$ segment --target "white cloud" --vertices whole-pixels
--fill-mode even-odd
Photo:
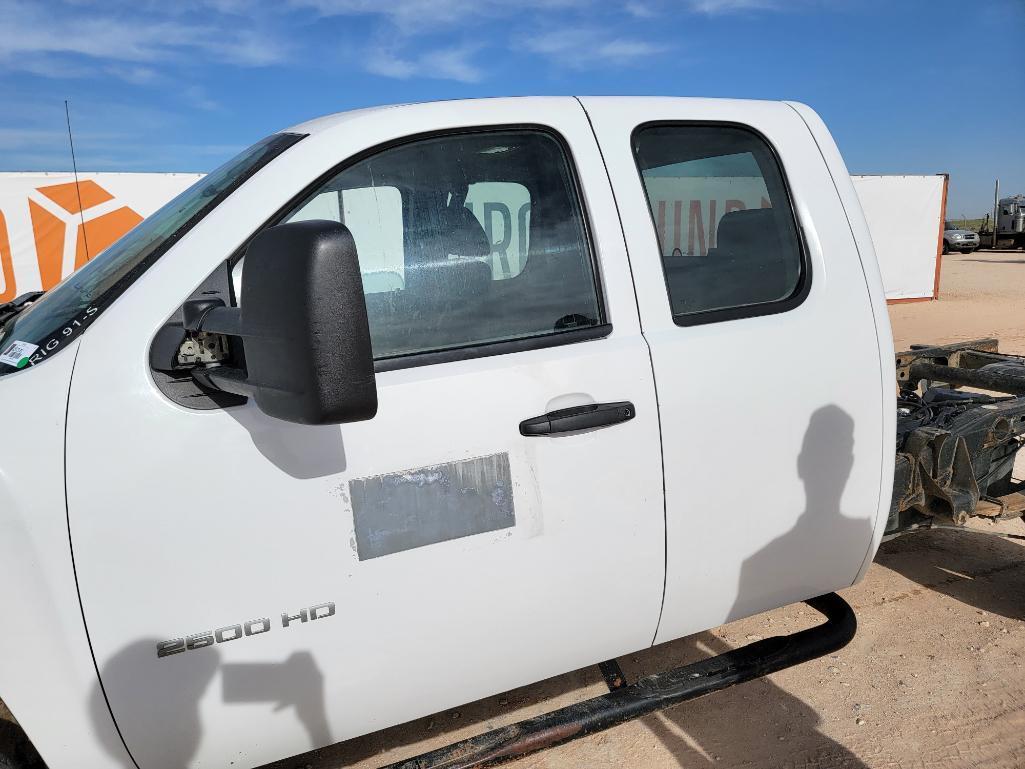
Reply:
[[[688,0],[687,5],[691,11],[711,15],[717,15],[735,12],[761,10],[779,10],[780,6],[778,0]]]
[[[627,13],[636,18],[643,19],[653,18],[658,15],[656,10],[649,3],[635,2],[628,2],[624,7]]]
[[[67,139],[67,134],[56,130],[44,131],[40,130],[24,129],[0,127],[0,150],[22,149],[28,147],[34,147],[44,144],[48,144]]]
[[[49,10],[17,0],[0,0],[0,15],[4,26],[0,41],[0,62],[9,69],[28,69],[35,66],[35,71],[40,72],[39,62],[48,62],[55,70],[57,65],[52,56],[73,56],[92,61],[110,61],[140,63],[181,60],[199,53],[208,58],[246,66],[261,66],[278,62],[284,58],[283,45],[253,29],[192,23],[152,16],[116,14],[102,9],[83,9],[64,7]]]
[[[149,88],[168,88],[213,61],[247,68],[275,66],[316,67],[329,58],[345,58],[372,74],[399,79],[429,78],[476,84],[487,77],[487,61],[505,61],[525,50],[574,69],[595,69],[607,64],[625,66],[665,52],[670,42],[656,19],[670,12],[712,15],[778,8],[782,0],[626,0],[622,5],[595,0],[372,0],[175,0],[51,0],[49,8],[29,0],[0,0],[0,70],[27,72],[56,79],[113,78]],[[337,35],[337,50],[310,50],[303,36],[316,25],[318,40],[326,33]],[[213,100],[208,96],[192,100],[197,106]]]
[[[185,100],[190,106],[206,111],[219,111],[223,108],[218,102],[210,97],[204,87],[197,85],[193,85],[185,88],[182,93]]]
[[[456,48],[440,49],[427,52],[421,59],[427,69],[427,73],[435,72],[437,77],[468,83],[479,82],[483,76],[482,71],[471,62],[470,58],[477,48],[470,47]]]
[[[517,17],[533,11],[553,11],[576,8],[585,8],[594,5],[594,0],[520,0],[513,4],[506,0],[288,0],[292,7],[312,9],[323,16],[365,15],[386,18],[402,32],[415,34],[419,30],[448,25],[463,24],[480,19]]]
[[[373,74],[400,79],[408,79],[416,77],[453,80],[465,83],[477,83],[483,78],[483,71],[470,60],[479,48],[475,46],[462,46],[458,47],[428,50],[415,55],[402,56],[395,52],[381,49],[373,51],[366,62],[366,69]]]
[[[80,169],[93,170],[106,163],[105,158],[118,157],[128,164],[130,158],[137,158],[140,164],[154,164],[153,148],[158,147],[161,135],[178,141],[183,123],[181,116],[167,110],[73,95],[71,102],[71,118]],[[11,89],[4,87],[0,89],[0,102],[4,107],[0,120],[0,161],[7,169],[62,169],[71,165],[64,101],[60,98],[43,98],[33,89]]]
[[[520,45],[527,50],[546,56],[563,65],[580,69],[602,64],[625,65],[660,54],[668,50],[667,46],[645,40],[614,35],[608,30],[597,28],[581,28],[577,29],[561,29],[537,34],[522,40]]]
[[[105,73],[124,81],[136,85],[148,85],[157,82],[159,77],[157,72],[153,69],[145,66],[127,65],[119,65],[115,64],[104,68]]]
[[[407,58],[402,58],[390,51],[378,50],[371,53],[366,60],[365,67],[372,74],[399,79],[407,79],[413,77],[417,72],[417,66],[415,62]]]

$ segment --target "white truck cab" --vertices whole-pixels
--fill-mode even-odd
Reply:
[[[892,344],[881,281],[866,224],[840,154],[816,113],[801,104],[708,99],[564,97],[456,101],[359,110],[310,121],[264,139],[199,182],[48,293],[9,312],[0,329],[0,572],[5,632],[0,635],[0,694],[51,769],[254,767],[853,584],[864,574],[884,532],[893,481],[895,414]]]

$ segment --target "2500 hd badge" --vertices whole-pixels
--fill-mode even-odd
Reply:
[[[273,626],[268,616],[241,623],[222,627],[212,631],[206,630],[190,635],[160,642],[156,645],[158,658],[211,646],[217,643],[224,643],[245,637],[257,635],[270,631]],[[301,624],[335,615],[335,602],[327,602],[301,609],[297,614],[281,613],[281,626],[286,629],[295,623]]]

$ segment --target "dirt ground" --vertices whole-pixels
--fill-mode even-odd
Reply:
[[[942,257],[940,297],[939,301],[891,304],[890,314],[896,348],[903,350],[913,343],[951,342],[990,336],[999,338],[1002,351],[1025,355],[1025,251],[981,251],[966,255],[952,254]]]
[[[959,769],[970,766],[1014,769],[1025,765],[1025,551],[1022,542],[973,533],[936,531],[912,535],[884,543],[865,581],[843,593],[857,613],[860,628],[853,642],[837,654],[662,712],[508,765],[514,769],[729,767]],[[944,257],[940,301],[891,306],[895,343],[901,349],[914,342],[945,342],[997,335],[1005,351],[1025,354],[1025,252],[988,252]],[[273,765],[274,769],[336,769],[353,766],[369,769],[605,691],[597,669],[586,669]],[[816,614],[802,606],[790,606],[657,647],[619,661],[630,680],[767,636],[808,627]],[[1016,521],[999,524],[980,523],[976,529],[1025,535],[1025,525]]]

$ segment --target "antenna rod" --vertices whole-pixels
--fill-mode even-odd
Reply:
[[[81,223],[81,230],[86,259],[87,262],[90,259],[84,215],[84,208],[83,208],[76,162],[70,118],[69,103],[66,98],[64,101],[67,125],[75,183],[75,187],[78,200]]]

